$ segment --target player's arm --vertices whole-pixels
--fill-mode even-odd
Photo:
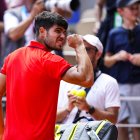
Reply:
[[[89,57],[87,53],[83,42],[82,37],[76,34],[72,35],[71,34],[68,38],[68,42],[69,46],[75,49],[76,53],[77,62],[77,66],[72,67],[66,71],[67,72],[63,75],[62,79],[67,82],[80,85],[85,87],[89,87],[93,85],[93,79],[94,75],[93,72],[93,68]]]

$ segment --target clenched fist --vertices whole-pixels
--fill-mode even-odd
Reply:
[[[70,35],[67,37],[68,43],[69,46],[73,48],[77,48],[79,46],[83,44],[83,41],[81,36],[77,34],[74,34]]]

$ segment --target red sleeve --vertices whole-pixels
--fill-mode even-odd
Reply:
[[[44,64],[46,65],[44,65],[45,69],[44,68],[45,72],[45,73],[53,78],[57,79],[61,79],[62,75],[71,67],[73,66],[66,61],[66,60],[59,56],[53,55],[49,60],[47,59]]]
[[[60,68],[60,77],[62,77],[71,66],[72,68],[72,65],[68,63],[68,62],[63,59],[63,61],[59,64],[61,65]]]

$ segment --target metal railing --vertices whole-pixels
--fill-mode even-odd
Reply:
[[[121,95],[120,100],[123,101],[140,101],[140,97],[136,96],[129,96],[123,97],[125,96],[122,97]],[[118,127],[129,127],[134,128],[132,127],[139,128],[140,128],[140,124],[123,124],[119,123],[115,125]],[[2,102],[6,102],[6,97],[3,97],[2,100]]]
[[[122,96],[120,98],[121,101],[140,101],[140,96],[124,96],[126,97]],[[134,128],[135,127],[136,128],[140,128],[140,124],[123,124],[119,123],[115,125],[118,127],[129,127]]]

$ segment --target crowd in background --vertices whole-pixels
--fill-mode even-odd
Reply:
[[[92,10],[96,12],[96,26],[93,27],[93,34],[97,36],[100,40],[103,45],[103,49],[101,58],[99,60],[99,69],[103,72],[111,76],[117,80],[119,88],[119,94],[124,97],[131,96],[140,97],[140,45],[140,24],[139,26],[140,18],[140,11],[139,0],[133,2],[129,4],[129,0],[125,0],[126,2],[125,4],[118,2],[119,0],[114,1],[110,0],[97,0]],[[34,20],[35,16],[45,10],[44,3],[40,0],[15,0],[7,1],[1,0],[0,5],[0,66],[2,66],[5,58],[8,54],[21,47],[28,43],[29,41],[34,39]],[[138,102],[132,101],[122,101],[120,111],[118,117],[118,122],[126,124],[140,124],[140,112],[138,108]],[[140,132],[139,128],[135,128],[131,129],[123,128],[119,128],[119,133],[120,135],[119,140],[129,139],[129,131],[132,131],[134,136],[134,140],[140,140]],[[72,13],[68,11],[54,7],[50,11],[56,12],[69,19],[72,15]],[[105,19],[102,19],[102,14],[104,7],[106,11]],[[123,20],[117,24],[117,18],[119,15]],[[54,52],[63,57],[63,51]],[[117,103],[117,107],[119,106]]]

